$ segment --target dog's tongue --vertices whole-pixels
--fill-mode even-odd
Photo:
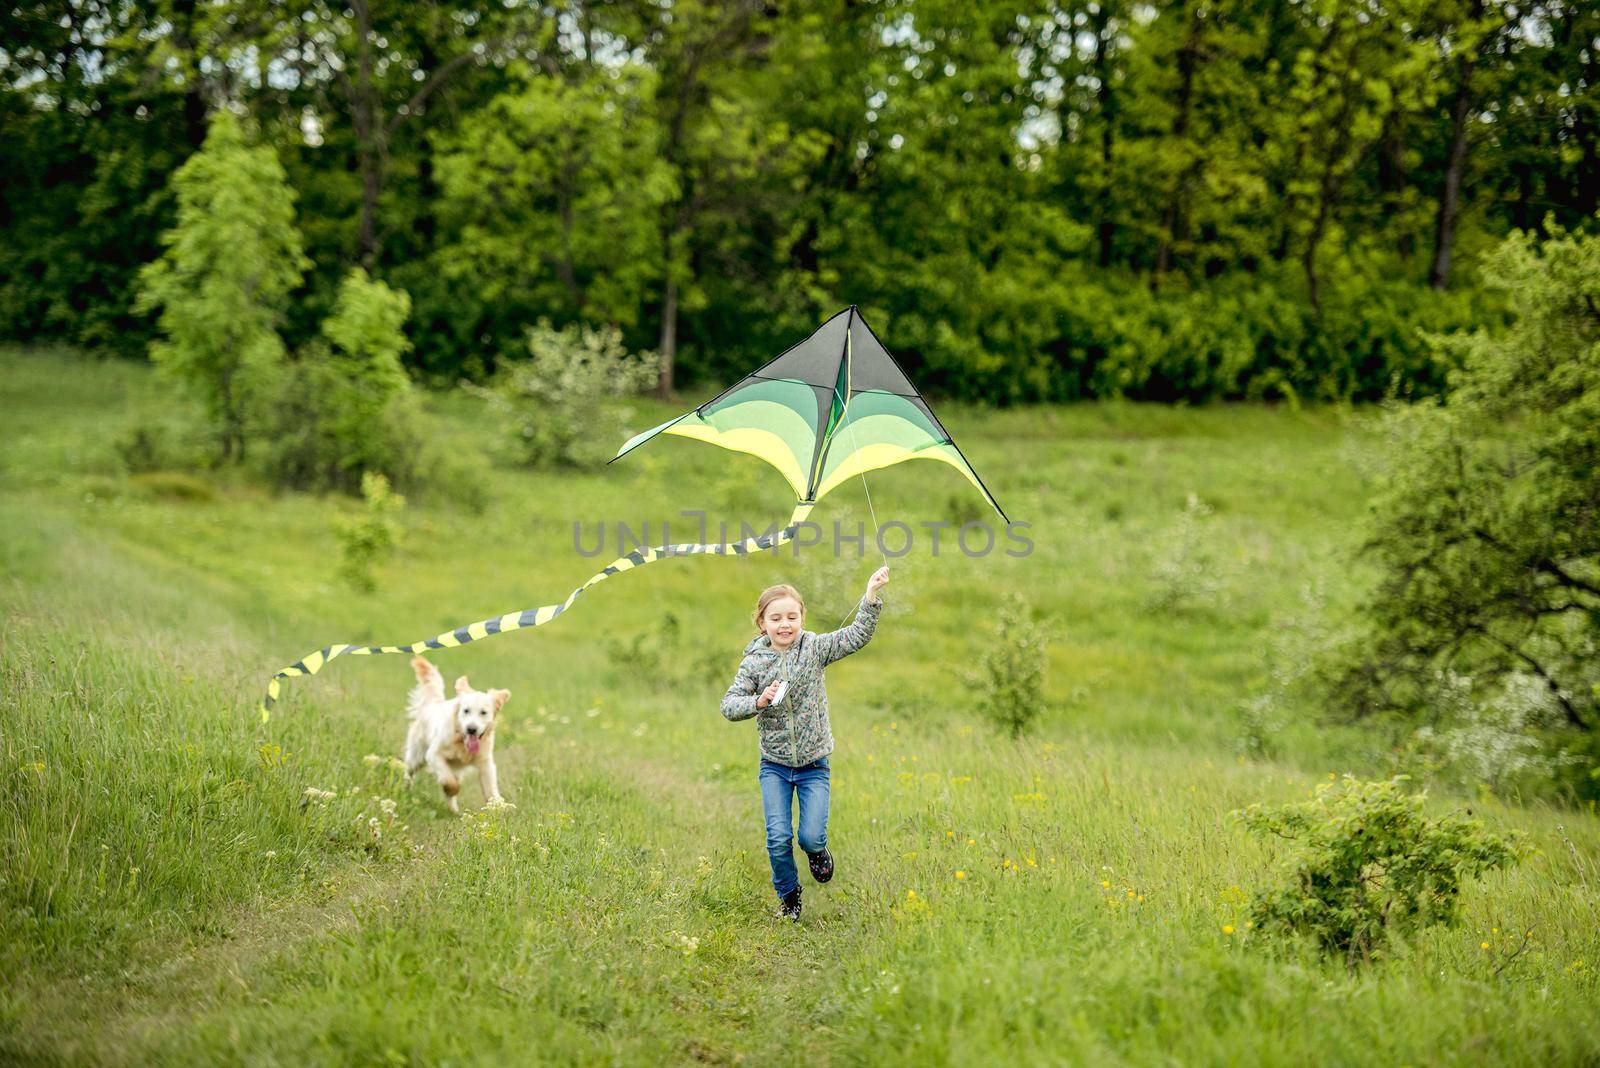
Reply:
[[[472,734],[465,735],[465,745],[469,753],[475,755],[479,752],[481,741],[479,736]]]

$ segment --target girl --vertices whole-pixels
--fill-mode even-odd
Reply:
[[[829,755],[833,749],[823,672],[827,665],[861,649],[872,638],[882,604],[878,591],[890,580],[887,565],[872,574],[853,623],[842,629],[820,635],[803,629],[805,602],[791,585],[775,585],[761,592],[754,617],[758,635],[746,648],[735,679],[722,700],[721,712],[730,722],[757,717],[761,752],[759,777],[767,832],[767,846],[782,916],[798,921],[801,914],[801,895],[792,847],[791,800],[799,795],[799,839],[816,882],[825,883],[833,876],[834,862],[825,844],[829,801]]]

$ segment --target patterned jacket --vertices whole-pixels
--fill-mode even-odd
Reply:
[[[734,680],[721,702],[721,713],[732,722],[756,717],[763,759],[797,768],[829,755],[834,749],[823,671],[830,664],[863,648],[872,639],[882,606],[882,600],[870,603],[863,601],[853,622],[842,629],[822,634],[806,631],[783,653],[773,649],[769,638],[762,634],[748,644]],[[763,709],[756,708],[757,698],[776,677],[789,680],[784,700]]]

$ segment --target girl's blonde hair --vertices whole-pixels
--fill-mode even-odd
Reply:
[[[805,604],[802,596],[792,585],[784,584],[779,584],[768,587],[760,594],[753,618],[754,624],[758,633],[763,633],[761,621],[765,611],[773,601],[785,597],[793,598],[800,606],[803,621],[805,612]]]

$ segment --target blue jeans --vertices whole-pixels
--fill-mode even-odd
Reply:
[[[796,768],[761,759],[759,777],[765,817],[767,847],[773,875],[773,884],[778,896],[783,897],[798,887],[798,877],[791,844],[795,836],[791,819],[791,797],[797,794],[799,801],[799,840],[802,849],[809,853],[819,852],[825,847],[830,791],[829,760],[825,757],[810,764]]]

